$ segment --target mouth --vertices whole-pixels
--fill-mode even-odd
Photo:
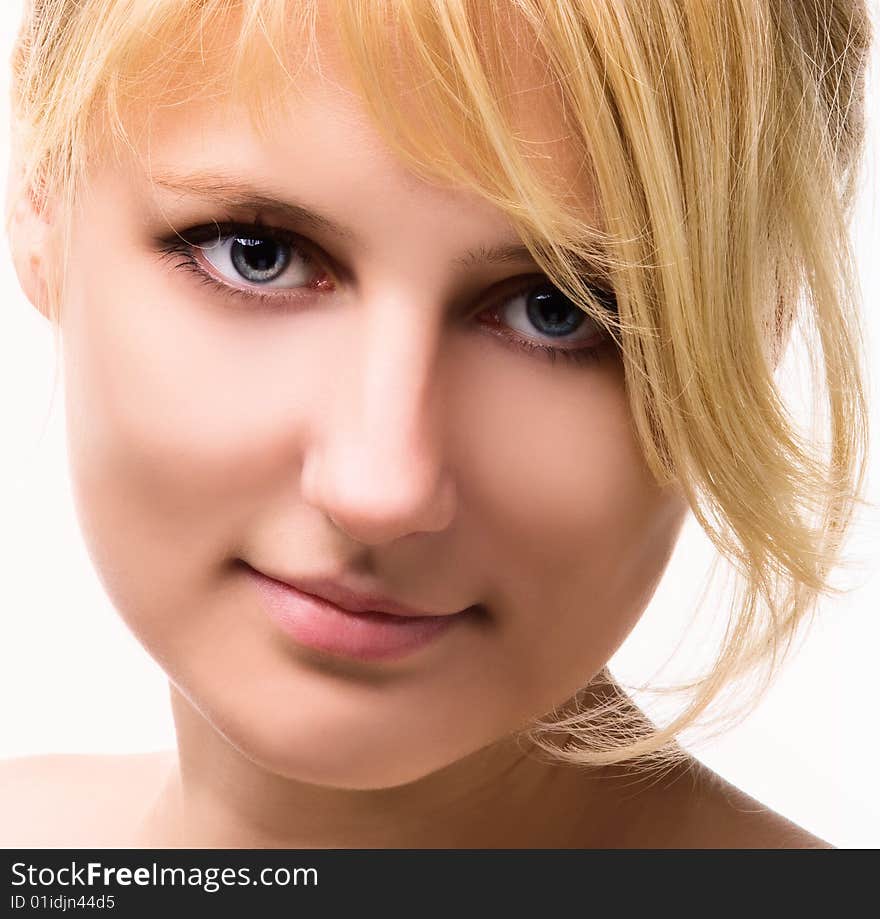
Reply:
[[[268,617],[280,630],[303,646],[335,655],[363,661],[387,661],[401,659],[434,642],[467,620],[477,616],[483,608],[478,604],[455,612],[428,613],[420,610],[408,615],[399,611],[410,609],[375,595],[358,595],[325,579],[299,580],[296,585],[266,574],[246,564],[245,569]],[[361,607],[352,609],[324,596],[301,589],[304,583],[340,598],[349,606]],[[385,609],[368,608],[372,603]]]
[[[294,577],[281,576],[260,571],[264,576],[269,577],[280,584],[326,601],[344,610],[354,613],[379,613],[401,617],[412,618],[455,615],[465,610],[429,610],[408,606],[371,590],[358,590],[351,582],[344,579],[320,576]]]

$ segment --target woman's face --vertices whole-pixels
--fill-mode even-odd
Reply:
[[[640,456],[628,414],[621,360],[608,340],[585,362],[523,350],[522,342],[569,350],[595,345],[602,331],[542,284],[540,272],[527,256],[493,261],[485,253],[521,242],[504,214],[469,192],[427,184],[408,172],[383,144],[356,98],[340,84],[313,80],[267,143],[252,132],[245,114],[193,102],[158,114],[143,159],[96,167],[75,223],[69,293],[62,310],[70,459],[77,506],[90,554],[116,609],[195,709],[249,759],[282,776],[344,788],[389,787],[419,778],[476,751],[563,703],[602,668],[639,619],[667,562],[686,510],[679,493],[657,488]],[[278,578],[330,577],[432,613],[481,605],[426,646],[394,658],[368,660],[303,645],[268,616],[248,566]],[[252,222],[257,210],[235,204],[228,186],[212,199],[193,175],[216,174],[322,216],[320,222],[274,206],[260,209],[262,223],[289,232],[292,242],[225,228],[224,221]]]

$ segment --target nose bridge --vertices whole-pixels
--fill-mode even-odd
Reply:
[[[454,485],[445,464],[437,373],[442,317],[414,301],[387,294],[359,307],[352,347],[345,352],[346,367],[327,366],[326,373],[335,375],[329,386],[332,395],[320,434],[304,464],[303,485],[306,499],[325,512],[335,523],[360,542],[376,544],[418,531],[435,531],[447,527],[454,512]]]

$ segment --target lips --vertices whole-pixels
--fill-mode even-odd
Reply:
[[[327,601],[344,610],[354,613],[379,613],[394,616],[415,618],[433,616],[448,616],[464,612],[466,608],[448,611],[440,610],[434,611],[410,607],[391,599],[372,592],[360,592],[338,580],[322,577],[291,578],[277,576],[260,571],[260,573],[284,586],[290,587],[301,592]]]
[[[325,579],[299,580],[294,584],[264,574],[247,564],[246,572],[256,591],[264,611],[277,628],[303,646],[329,654],[365,661],[378,661],[398,659],[434,642],[454,628],[471,620],[480,608],[476,605],[451,613],[431,613],[406,607],[374,594],[357,594]],[[334,599],[300,589],[300,584],[332,594]]]

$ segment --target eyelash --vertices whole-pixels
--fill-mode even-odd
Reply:
[[[192,272],[199,281],[227,297],[240,298],[249,303],[264,307],[272,306],[284,294],[267,294],[255,289],[239,287],[220,281],[204,270],[194,256],[194,249],[208,240],[219,242],[233,237],[269,240],[287,246],[307,264],[320,268],[320,262],[303,243],[299,235],[283,228],[266,225],[258,219],[250,221],[225,220],[194,227],[168,238],[158,239],[158,247],[163,258],[181,257],[174,267]],[[525,352],[554,362],[558,356],[576,364],[586,364],[598,361],[600,348],[608,339],[607,333],[596,343],[579,349],[561,348],[540,344],[517,336],[500,333],[501,337],[509,344]],[[538,287],[545,287],[551,282],[544,276],[543,280],[535,279],[505,295],[502,305],[512,298]],[[610,310],[616,309],[616,299],[611,291],[593,286],[597,296]],[[499,307],[491,307],[484,311],[494,316]],[[314,290],[319,288],[304,286],[295,290]]]

